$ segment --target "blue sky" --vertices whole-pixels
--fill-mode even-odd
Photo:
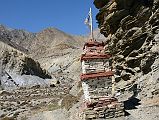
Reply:
[[[94,7],[93,2],[93,0],[0,0],[0,24],[2,24],[9,27],[19,29],[24,29],[31,32],[38,32],[48,27],[54,27],[59,29],[67,33],[80,35],[87,34],[89,31],[87,27],[84,23],[85,18],[86,18],[89,11],[89,8],[92,7],[93,15],[94,22],[93,23],[95,29],[97,26],[95,16],[98,10]]]

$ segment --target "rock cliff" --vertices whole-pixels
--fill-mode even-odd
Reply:
[[[116,91],[120,93],[129,93],[128,99],[136,97],[137,99],[141,100],[143,107],[146,99],[147,101],[151,100],[151,105],[158,104],[158,102],[152,102],[158,99],[159,83],[159,75],[157,75],[159,71],[159,12],[159,0],[94,0],[94,4],[99,11],[96,17],[100,31],[106,38],[107,48],[109,48],[105,51],[111,53],[113,57],[113,67],[115,70],[115,78],[117,87]],[[141,119],[145,119],[141,114],[136,118]],[[147,119],[158,119],[153,116],[146,118]],[[125,98],[127,97],[122,97]]]

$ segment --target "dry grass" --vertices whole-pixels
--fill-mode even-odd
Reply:
[[[62,109],[63,107],[67,109],[68,110],[76,103],[78,102],[78,97],[76,97],[74,96],[69,94],[65,96],[62,101],[61,105]]]
[[[3,117],[5,118],[1,118],[1,120],[16,120],[12,117]]]
[[[48,110],[51,111],[58,109],[60,109],[60,105],[59,107],[58,103],[53,103],[55,104],[49,104],[48,106]]]

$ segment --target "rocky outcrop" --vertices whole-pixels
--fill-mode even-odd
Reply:
[[[106,2],[108,3],[97,0],[95,0],[94,3],[97,8],[99,8],[99,12],[96,17],[98,21],[101,32],[106,38],[107,36],[107,46],[109,50],[110,53],[113,54],[115,63],[115,68],[117,68],[116,74],[122,78],[124,80],[128,80],[132,78],[130,77],[136,74],[136,73],[141,72],[144,74],[146,74],[152,71],[151,67],[157,57],[159,53],[156,49],[158,47],[158,43],[156,39],[158,35],[157,35],[159,31],[159,21],[158,23],[159,15],[159,1],[157,0],[113,0]]]
[[[16,86],[22,87],[22,85],[26,86],[30,85],[30,88],[32,85],[36,85],[33,83],[37,83],[40,81],[44,81],[44,79],[50,79],[52,78],[50,74],[45,70],[41,68],[40,64],[36,61],[35,61],[27,55],[24,53],[15,49],[12,47],[2,42],[0,42],[0,78],[2,88],[7,89],[10,87],[11,89],[15,87]],[[33,82],[31,83],[31,81],[35,81]],[[26,76],[27,74],[28,76],[28,77]],[[28,80],[31,79],[33,80]],[[31,84],[29,84],[30,82]],[[33,77],[34,76],[36,77]]]
[[[1,63],[4,69],[8,70],[6,71],[11,71],[21,75],[25,74],[27,75],[31,74],[29,75],[36,75],[42,78],[51,78],[51,76],[47,74],[45,70],[41,70],[43,69],[41,68],[39,63],[35,61],[25,54],[1,42],[1,49],[3,49],[0,55],[1,55]]]
[[[98,0],[94,0],[94,5],[100,10],[96,17],[101,32],[106,38],[107,48],[109,49],[105,50],[113,55],[113,67],[115,70],[116,90],[120,97],[125,100],[127,98],[129,99],[126,103],[129,101],[133,102],[133,99],[137,99],[142,102],[140,102],[142,107],[148,109],[148,105],[152,105],[154,107],[157,103],[158,106],[158,102],[153,102],[158,99],[159,95],[157,91],[158,91],[159,87],[158,83],[159,78],[158,74],[159,64],[159,36],[159,0],[110,0],[104,1]],[[146,114],[142,108],[140,106],[139,109],[143,111],[139,113],[138,108],[135,114],[138,119],[158,119],[153,112],[149,113],[151,115]],[[124,109],[131,109],[130,104]],[[145,101],[152,101],[148,103]],[[132,109],[131,112],[135,112]],[[134,102],[135,104],[138,102]],[[147,108],[145,104],[147,104]]]

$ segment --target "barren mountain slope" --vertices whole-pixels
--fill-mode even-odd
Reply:
[[[28,32],[24,30],[20,30],[14,29],[9,28],[3,25],[0,25],[0,41],[1,41],[17,49],[26,53],[28,53],[30,49],[30,45],[32,44],[32,41],[35,36],[35,34],[33,33]]]
[[[72,36],[65,33],[54,28],[49,28],[44,30],[39,33],[37,33],[35,39],[33,40],[34,42],[31,47],[31,56],[33,56],[33,58],[38,60],[44,67],[48,68],[50,67],[49,62],[52,62],[53,59],[55,59],[59,58],[60,59],[58,60],[63,60],[59,57],[68,56],[71,54],[75,54],[74,53],[73,51],[77,51],[81,48],[84,43],[85,39],[84,37]],[[71,60],[71,57],[70,58]]]
[[[38,33],[30,33],[23,30],[19,30],[13,29],[8,28],[2,25],[0,27],[0,40],[13,47],[26,53],[31,57],[34,59],[39,61],[43,68],[49,69],[50,72],[55,72],[53,71],[55,70],[51,71],[53,67],[55,67],[54,69],[60,68],[61,67],[66,70],[65,66],[66,68],[68,64],[72,64],[72,60],[76,58],[78,59],[83,45],[86,40],[86,37],[69,35],[55,28],[48,28]]]

